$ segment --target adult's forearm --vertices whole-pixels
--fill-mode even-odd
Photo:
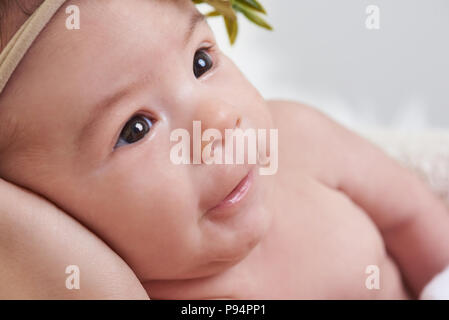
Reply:
[[[135,275],[122,259],[94,234],[49,202],[12,184],[6,182],[0,179],[0,299],[148,299],[148,296]],[[70,289],[66,287],[66,268],[69,264],[79,266],[80,289]]]

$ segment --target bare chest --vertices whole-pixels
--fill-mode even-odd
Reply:
[[[365,213],[343,194],[330,189],[311,179],[302,181],[300,186],[290,186],[296,181],[290,176],[278,189],[283,191],[273,195],[277,204],[272,228],[266,239],[242,262],[224,275],[211,290],[216,291],[217,296],[221,295],[241,299],[394,299],[407,298],[397,268],[385,251],[382,238],[377,229]]]

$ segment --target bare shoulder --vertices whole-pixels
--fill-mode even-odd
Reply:
[[[270,109],[276,109],[281,111],[282,112],[298,112],[302,110],[309,109],[311,109],[311,107],[299,102],[290,100],[276,99],[269,99],[271,100],[266,100],[267,104],[269,105]]]
[[[321,111],[316,108],[310,106],[299,102],[288,100],[266,100],[270,111],[276,124],[285,123],[292,125],[296,124],[293,129],[295,128],[300,129],[307,125],[308,129],[314,124],[316,129],[321,129],[313,133],[315,134],[336,128],[337,123],[335,122]],[[302,124],[299,128],[298,124]],[[315,126],[319,124],[319,128]]]
[[[284,152],[290,164],[294,164],[311,174],[322,182],[331,187],[337,188],[339,182],[340,172],[345,166],[345,157],[347,152],[354,153],[358,153],[362,147],[369,144],[356,134],[343,126],[321,111],[315,108],[302,103],[286,100],[268,100],[267,103],[273,118],[274,125],[279,131],[279,147],[288,151]]]

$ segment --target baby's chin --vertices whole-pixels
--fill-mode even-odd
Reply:
[[[248,195],[247,201],[234,216],[223,219],[206,219],[201,227],[206,240],[211,244],[207,245],[208,251],[204,260],[209,273],[216,273],[218,270],[223,271],[244,260],[259,243],[266,237],[271,225],[273,212],[269,206],[266,186],[267,179],[257,174],[254,177],[251,194]]]
[[[200,245],[190,248],[193,250],[188,254],[181,254],[187,259],[175,258],[177,262],[174,267],[168,265],[164,266],[164,280],[175,280],[196,279],[218,275],[226,271],[244,261],[258,245],[262,243],[266,237],[271,227],[273,210],[270,210],[270,206],[266,203],[268,198],[264,186],[261,182],[266,182],[265,178],[256,174],[254,181],[252,192],[245,203],[231,216],[221,219],[210,218],[206,217],[199,222],[198,229],[201,238]],[[148,277],[147,279],[155,280],[160,279],[160,277]]]
[[[209,244],[204,245],[208,247],[200,253],[192,254],[193,259],[186,263],[184,267],[177,264],[176,271],[166,265],[164,280],[172,281],[204,278],[208,277],[217,276],[228,271],[245,260],[257,246],[261,244],[267,235],[270,225],[271,217],[267,214],[270,212],[257,213],[262,216],[255,222],[250,230],[235,229],[233,233],[228,230],[216,230],[214,239],[208,240]],[[170,268],[174,271],[170,277]],[[149,286],[152,281],[146,281]]]

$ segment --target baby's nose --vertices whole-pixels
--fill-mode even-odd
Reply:
[[[241,116],[238,111],[234,106],[224,103],[217,104],[213,105],[205,106],[198,108],[195,120],[201,121],[202,130],[212,129],[216,129],[220,131],[223,137],[225,136],[225,129],[234,129],[240,127],[242,121]]]
[[[241,116],[236,107],[224,102],[218,101],[213,101],[212,103],[204,104],[198,107],[194,116],[196,118],[193,120],[201,121],[201,127],[203,131],[209,129],[215,129],[219,131],[224,138],[226,129],[234,129],[240,127],[241,121],[242,121]]]

